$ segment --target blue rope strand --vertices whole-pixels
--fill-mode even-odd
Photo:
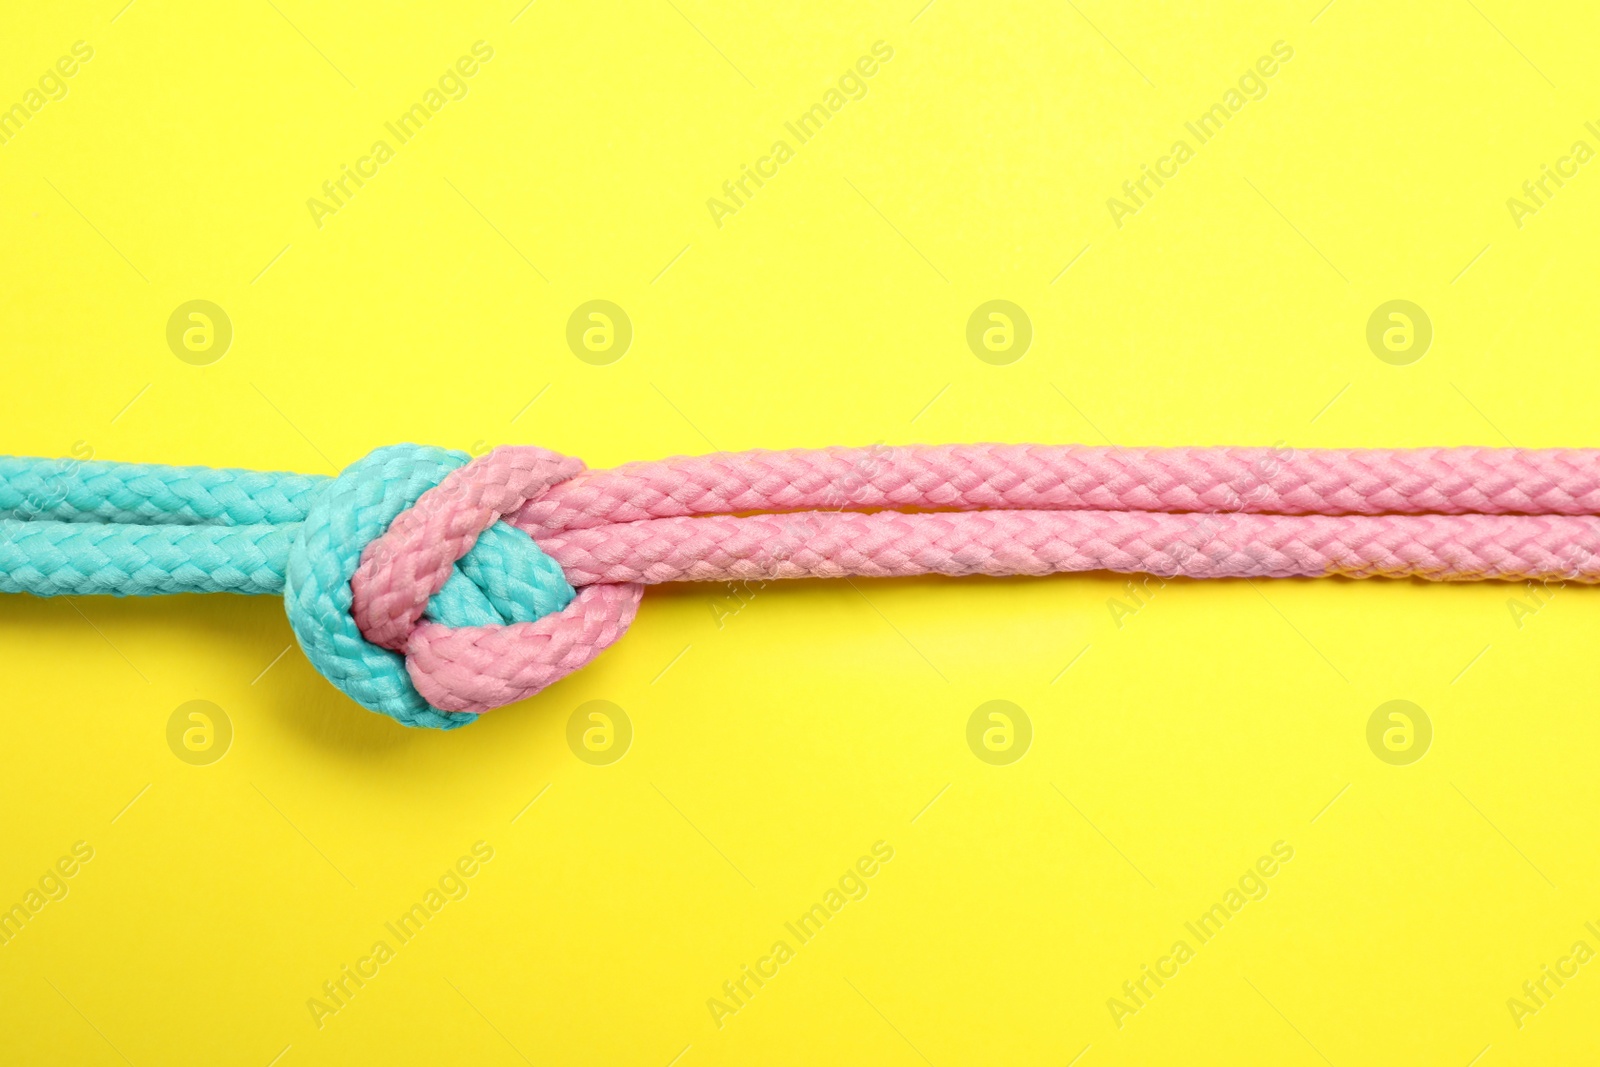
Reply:
[[[121,596],[216,592],[285,595],[291,623],[307,655],[324,675],[360,702],[409,724],[453,728],[476,718],[430,707],[410,684],[402,656],[366,643],[350,616],[350,578],[366,545],[421,494],[469,458],[463,453],[413,445],[398,445],[376,451],[334,478],[291,473],[0,456],[0,592],[50,596],[103,594]],[[428,605],[426,617],[452,627],[531,622],[564,608],[576,594],[557,565],[526,535],[501,522],[484,531]]]

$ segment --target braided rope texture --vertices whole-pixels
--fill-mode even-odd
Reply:
[[[307,657],[327,679],[360,703],[409,725],[450,729],[472,721],[472,716],[449,705],[432,704],[412,683],[404,656],[367,638],[351,613],[357,594],[352,582],[363,565],[363,555],[393,524],[402,532],[416,523],[395,522],[426,495],[450,508],[464,502],[462,494],[440,486],[468,462],[466,454],[412,444],[378,449],[343,472],[314,496],[291,548],[284,593],[290,623]],[[528,538],[512,533],[480,537],[498,516],[480,516],[487,520],[467,531],[457,520],[459,534],[451,544],[428,543],[411,554],[409,575],[418,573],[417,556],[439,563],[429,574],[417,615],[454,581],[459,586],[448,599],[431,604],[445,626],[474,628],[487,617],[496,626],[534,622],[540,611],[560,613],[573,597],[573,590]],[[480,568],[501,574],[505,579],[480,590],[453,565],[480,546],[501,558],[479,563]],[[474,603],[471,617],[456,616],[452,609],[467,599]],[[514,589],[544,585],[537,596],[516,597]]]
[[[1305,514],[1600,514],[1600,454],[1595,450],[1538,450],[1467,448],[1293,450],[1265,448],[1166,448],[969,444],[722,453],[635,463],[580,475],[523,508],[515,523],[527,530],[554,532],[595,525],[683,515],[841,508],[907,508],[1075,510]]]
[[[506,447],[479,458],[411,444],[380,449],[332,479],[297,474],[0,457],[0,591],[55,595],[219,591],[284,593],[292,625],[312,663],[357,701],[409,725],[453,728],[496,706],[528,696],[585,664],[626,631],[646,584],[673,581],[938,574],[1033,575],[1096,569],[1197,577],[1367,576],[1600,582],[1600,451],[1439,448],[1408,450],[1174,449],[978,444],[724,453],[629,464],[600,472],[541,448]]]
[[[1197,515],[1132,512],[1019,510],[966,513],[796,513],[780,516],[665,518],[582,529],[538,539],[574,584],[748,580],[812,577],[902,577],[927,574],[1009,576],[1097,570],[1201,578],[1240,577],[1418,577],[1438,580],[1531,579],[1600,582],[1600,516],[1403,515],[1365,516]]]
[[[293,527],[266,525],[237,526],[133,525],[0,519],[0,593],[28,592],[38,596],[77,595],[139,596],[200,591],[270,594],[283,592]]]
[[[404,654],[416,692],[438,709],[453,712],[481,712],[528,696],[584,665],[622,634],[635,614],[642,592],[641,586],[592,585],[555,611],[534,612],[485,626],[450,625],[451,620],[421,624],[431,599],[446,583],[454,564],[502,517],[583,470],[582,462],[534,447],[500,449],[448,474],[389,525],[386,532],[368,545],[350,582],[353,621],[367,641]],[[529,579],[551,573],[562,582],[562,570],[522,536],[539,572]]]
[[[297,522],[303,520],[312,495],[328,479],[323,476],[202,467],[0,456],[0,519],[49,520],[90,523],[241,526]]]

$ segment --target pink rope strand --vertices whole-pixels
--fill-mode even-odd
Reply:
[[[366,549],[352,583],[356,623],[368,640],[405,653],[409,675],[428,702],[445,710],[479,712],[529,695],[589,661],[627,629],[645,584],[687,580],[756,580],[812,576],[1027,575],[1096,570],[1204,577],[1370,576],[1600,582],[1600,450],[1455,449],[1302,451],[1252,448],[1115,448],[992,444],[745,452],[665,459],[596,472],[541,448],[504,447],[451,473]],[[425,605],[484,528],[502,518],[529,533],[581,591],[565,609],[535,622],[452,629],[424,619]]]
[[[973,513],[874,514],[807,512],[776,516],[665,518],[606,525],[537,538],[574,584],[749,580],[810,577],[949,575],[1029,575],[1098,570],[1200,578],[1324,576],[1428,578],[1438,580],[1525,579],[1600,582],[1600,516],[1394,515],[1376,516],[1178,515],[1147,512],[992,511]]]
[[[1522,450],[1479,448],[1308,450],[1257,448],[1117,448],[1086,446],[970,444],[722,453],[626,464],[610,470],[586,471],[524,506],[515,522],[527,530],[552,532],[648,518],[810,509],[914,508],[1145,511],[1240,511],[1286,514],[1600,514],[1600,450]]]

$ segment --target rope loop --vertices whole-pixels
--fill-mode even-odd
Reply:
[[[358,703],[410,725],[449,729],[465,725],[486,709],[529,695],[587,662],[625,629],[639,600],[620,586],[576,595],[557,564],[527,536],[499,519],[584,468],[581,462],[537,448],[505,448],[471,462],[464,453],[413,444],[379,448],[318,489],[289,550],[285,589],[286,612],[300,645],[319,672]]]
[[[585,471],[583,462],[537,447],[508,445],[450,472],[393,521],[384,534],[369,544],[352,579],[353,617],[369,642],[404,654],[411,681],[428,703],[446,713],[479,713],[530,696],[587,663],[625,631],[637,610],[643,587],[633,584],[587,587],[575,595],[559,567],[528,535],[500,521],[552,487]],[[450,585],[451,568],[459,558],[467,574],[481,574],[484,590],[509,602],[499,618],[469,622],[427,610]],[[474,558],[492,533],[504,558],[473,564]]]

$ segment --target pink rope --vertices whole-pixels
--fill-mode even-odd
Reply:
[[[1199,578],[1324,576],[1428,578],[1438,580],[1518,579],[1600,581],[1600,516],[1288,516],[1244,514],[1205,516],[1136,512],[989,511],[975,513],[873,514],[808,512],[779,516],[668,518],[602,526],[538,538],[540,547],[558,561],[573,584],[748,580],[812,577],[903,577],[926,574],[1006,576],[1101,570]]]
[[[808,509],[914,508],[1145,511],[1243,511],[1286,514],[1600,514],[1600,450],[1526,450],[1475,448],[1304,450],[1257,448],[1117,448],[1082,446],[970,444],[721,453],[626,464],[610,470],[586,471],[525,506],[514,521],[532,533],[671,516]]]
[[[541,448],[504,447],[452,473],[369,546],[353,581],[355,619],[367,640],[403,652],[417,689],[438,708],[478,712],[527,696],[592,659],[627,628],[645,583],[805,577],[947,575],[1030,575],[1095,570],[1203,577],[1367,576],[1600,582],[1600,451],[1459,449],[1301,451],[1239,448],[1118,449],[1080,446],[956,445],[746,452],[666,459],[596,472]],[[484,528],[503,518],[529,533],[581,591],[567,609],[533,623],[452,629],[422,620],[426,604]]]

